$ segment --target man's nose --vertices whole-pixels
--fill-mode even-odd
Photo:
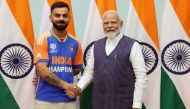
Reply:
[[[60,20],[63,20],[65,18],[62,16],[60,16]]]
[[[114,26],[113,25],[110,21],[107,26],[110,27]]]

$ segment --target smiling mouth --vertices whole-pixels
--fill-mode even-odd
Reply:
[[[57,25],[65,25],[65,23],[57,23]]]
[[[105,32],[115,32],[115,30],[108,30]]]

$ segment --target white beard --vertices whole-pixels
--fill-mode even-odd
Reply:
[[[109,39],[113,39],[114,38],[120,33],[120,29],[117,30],[113,32],[114,31],[109,32],[105,32],[105,34]]]

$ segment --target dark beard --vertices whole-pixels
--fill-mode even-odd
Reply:
[[[62,31],[66,29],[68,25],[68,22],[67,24],[64,22],[59,22],[65,24],[63,25],[57,25],[54,21],[53,23],[53,27],[60,31]]]

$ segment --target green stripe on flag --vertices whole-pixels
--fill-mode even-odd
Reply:
[[[80,96],[80,109],[92,109],[92,83],[88,85],[82,92]],[[84,69],[81,69],[82,74],[83,76]]]
[[[19,107],[14,98],[12,94],[4,80],[0,74],[0,105],[1,109],[19,109]]]
[[[161,109],[186,109],[178,93],[174,84],[170,78],[167,74],[166,71],[164,71],[163,67],[161,70]]]
[[[92,109],[92,83],[88,85],[86,89],[85,88],[81,95],[80,98],[80,109]]]
[[[145,104],[144,106],[144,102],[142,105],[142,109],[146,109]]]

